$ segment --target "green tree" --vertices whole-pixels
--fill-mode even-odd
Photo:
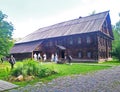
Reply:
[[[120,20],[116,23],[115,28],[119,33],[120,31]]]
[[[113,57],[117,58],[117,60],[118,58],[120,62],[120,33],[116,30],[113,29],[114,36],[114,40],[112,46],[112,53]]]
[[[114,57],[118,59],[119,59],[120,62],[120,19],[113,27],[114,40],[112,44],[112,53],[113,57]]]
[[[120,62],[120,43],[113,51],[112,53],[114,57],[118,59]]]
[[[8,55],[9,52],[12,46],[13,46],[12,35],[14,29],[12,23],[7,21],[8,20],[6,20],[8,16],[7,15],[2,13],[2,11],[0,11],[0,57],[7,55]]]

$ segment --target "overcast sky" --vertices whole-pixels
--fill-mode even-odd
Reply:
[[[15,28],[13,35],[14,39],[15,38],[23,37],[33,32],[42,27],[48,26],[57,23],[73,19],[78,18],[80,17],[78,16],[87,16],[91,14],[94,10],[97,13],[110,10],[110,15],[112,24],[114,24],[119,20],[119,16],[118,15],[120,12],[120,0],[0,0],[0,11],[4,12],[3,13],[8,15],[8,20],[11,21]]]

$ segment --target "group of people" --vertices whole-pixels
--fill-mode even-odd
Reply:
[[[37,60],[40,61],[40,60],[43,61],[41,60],[46,61],[47,60],[47,56],[45,52],[42,56],[40,53],[34,53],[33,57],[34,55],[34,60],[37,61]],[[51,62],[55,62],[56,63],[60,62],[58,58],[58,57],[57,53],[54,54],[53,52],[51,55]],[[71,56],[67,54],[67,56],[66,54],[64,60],[68,62],[70,65],[72,58]],[[62,62],[62,61],[61,60],[61,62]]]
[[[46,61],[47,57],[48,56],[44,53],[42,57],[40,53],[37,53],[39,54],[34,53],[34,60],[37,60],[35,61],[40,60]]]
[[[58,60],[58,56],[56,52],[56,54],[52,54],[51,57],[51,61],[55,62],[55,63],[59,62],[63,62]],[[72,58],[71,55],[67,55],[69,54],[65,55],[64,60],[68,62],[70,65],[71,63]],[[64,63],[65,63],[65,62],[64,61]]]

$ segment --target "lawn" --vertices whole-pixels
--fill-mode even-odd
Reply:
[[[44,82],[48,82],[53,79],[56,78],[64,76],[71,76],[77,74],[84,74],[97,71],[97,70],[106,69],[111,67],[115,65],[120,65],[120,63],[118,62],[114,62],[110,61],[112,62],[106,62],[101,64],[93,63],[72,63],[72,65],[66,64],[61,64],[49,63],[51,62],[47,63],[42,63],[42,64],[38,62],[35,63],[37,63],[41,66],[50,68],[51,69],[57,72],[56,74],[46,77],[40,78],[35,77],[35,79],[30,81],[25,81],[19,82],[13,81],[15,82],[11,81],[15,84],[22,86],[24,86],[28,84],[33,84],[40,81]],[[8,79],[10,75],[11,70],[10,68],[10,64],[7,62],[2,63],[4,64],[0,64],[0,79],[8,81]],[[19,66],[19,65],[24,62],[17,62],[15,65],[15,67]]]

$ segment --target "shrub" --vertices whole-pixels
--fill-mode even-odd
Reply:
[[[52,70],[51,70],[47,68],[41,68],[40,72],[38,73],[38,77],[43,77],[48,76],[52,74]]]
[[[23,66],[24,65],[21,65],[17,66],[17,68],[14,68],[11,73],[11,75],[16,77],[22,74]]]
[[[25,60],[24,59],[23,64],[18,64],[17,67],[16,67],[13,69],[11,74],[13,75],[11,76],[16,76],[16,77],[20,75],[23,75],[24,77],[27,76],[35,76],[40,78],[43,77],[48,76],[55,73],[54,70],[50,69],[46,67],[45,67],[37,62],[32,60]]]

